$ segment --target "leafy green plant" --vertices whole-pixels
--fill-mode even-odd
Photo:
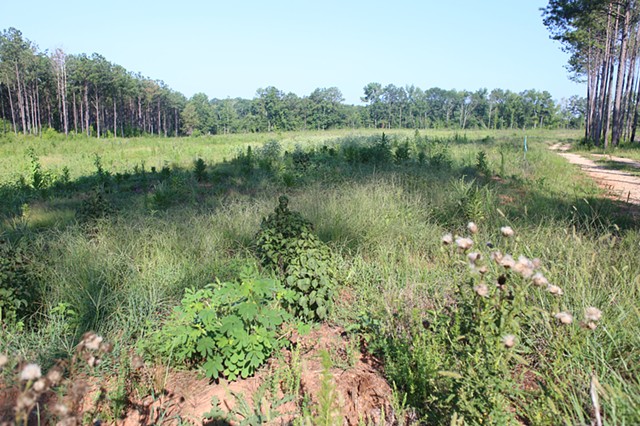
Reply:
[[[194,170],[193,172],[195,179],[199,182],[203,182],[207,180],[206,164],[204,160],[199,157],[194,161],[193,166]]]
[[[487,156],[485,151],[484,150],[480,150],[477,154],[476,159],[476,164],[475,166],[478,171],[479,172],[485,176],[488,177],[492,174],[491,173],[487,160]]]
[[[287,196],[281,196],[275,211],[262,221],[260,230],[257,236],[257,246],[258,254],[264,266],[275,269],[282,276],[287,287],[293,291],[293,301],[289,306],[296,315],[309,320],[322,320],[326,319],[332,304],[333,289],[337,279],[335,264],[331,251],[313,232],[312,225],[297,212],[290,211],[288,207],[288,200]]]
[[[115,212],[115,210],[107,196],[103,187],[100,186],[89,193],[89,195],[83,200],[80,208],[77,212],[78,219],[85,222],[90,221],[94,221],[98,219],[106,217]]]
[[[272,391],[270,380],[265,380],[260,385],[253,395],[251,405],[246,399],[243,393],[230,391],[235,401],[232,409],[228,413],[221,408],[221,403],[217,397],[212,397],[212,408],[209,412],[204,414],[204,418],[213,421],[222,421],[233,424],[249,426],[267,424],[273,424],[278,419],[290,413],[282,411],[282,406],[294,400],[294,395],[290,394],[279,397]]]
[[[207,376],[215,379],[221,376],[234,380],[239,377],[245,378],[252,375],[266,360],[272,352],[283,345],[278,333],[281,324],[290,319],[289,314],[279,306],[279,300],[287,301],[290,296],[277,280],[259,277],[255,269],[247,266],[242,272],[239,281],[211,284],[202,289],[187,289],[180,306],[176,307],[169,319],[162,328],[153,335],[150,347],[161,355],[176,362],[201,365]]]
[[[18,320],[29,312],[36,311],[31,305],[37,298],[37,293],[32,283],[32,279],[30,275],[28,267],[30,263],[25,252],[21,247],[13,246],[4,241],[0,240],[0,324],[4,323],[15,324]]]

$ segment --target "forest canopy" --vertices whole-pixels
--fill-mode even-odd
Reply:
[[[335,128],[448,128],[459,129],[488,128],[493,129],[582,127],[586,101],[578,96],[557,103],[549,92],[532,89],[518,93],[503,89],[447,90],[435,87],[424,90],[413,85],[401,86],[372,82],[363,87],[362,105],[347,105],[340,90],[336,87],[320,88],[305,96],[285,92],[273,86],[257,89],[254,99],[231,98],[211,100],[205,93],[196,93],[188,100],[183,94],[168,87],[163,81],[132,72],[98,54],[71,54],[57,48],[53,52],[43,51],[14,27],[0,32],[0,131],[39,135],[45,130],[68,134],[83,134],[94,137],[128,137],[145,135],[171,136],[300,130],[321,130]]]

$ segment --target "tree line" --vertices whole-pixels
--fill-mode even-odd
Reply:
[[[623,141],[635,141],[638,121],[638,103],[640,99],[640,80],[638,54],[640,50],[640,6],[636,0],[550,0],[543,12],[544,23],[551,33],[552,38],[561,42],[565,50],[571,53],[569,67],[577,80],[587,81],[587,90],[585,116],[585,141],[606,147],[610,144],[617,145]]]
[[[347,105],[339,88],[317,88],[307,96],[286,93],[272,86],[258,89],[253,99],[232,98],[211,100],[205,93],[197,93],[188,99],[162,82],[129,71],[98,54],[69,54],[59,49],[52,52],[42,51],[13,27],[0,32],[0,111],[2,122],[1,131],[38,135],[49,128],[64,134],[84,134],[94,137],[126,137],[144,135],[170,136],[342,128],[490,128],[581,127],[586,109],[586,100],[576,96],[562,102],[555,102],[548,91],[528,90],[518,93],[503,89],[469,91],[434,88],[423,90],[414,86],[399,87],[392,84],[369,83],[364,88],[363,105]]]

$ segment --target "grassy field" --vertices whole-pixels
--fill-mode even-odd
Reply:
[[[266,267],[255,247],[262,220],[275,210],[280,194],[287,194],[290,208],[312,224],[314,233],[331,254],[334,302],[327,318],[367,342],[368,350],[382,360],[386,377],[394,385],[403,404],[396,408],[428,424],[450,424],[461,419],[468,424],[590,424],[599,412],[605,425],[640,423],[640,265],[636,254],[640,241],[638,226],[625,206],[603,198],[597,186],[547,149],[548,143],[577,141],[580,131],[527,131],[528,152],[523,153],[524,132],[388,131],[367,131],[235,135],[188,139],[143,138],[126,140],[0,139],[0,209],[3,267],[14,278],[0,280],[3,293],[0,353],[8,354],[13,365],[24,359],[48,367],[59,357],[71,358],[82,334],[92,329],[116,346],[100,366],[101,374],[116,376],[132,351],[179,368],[176,362],[147,350],[157,336],[166,336],[171,308],[180,304],[186,289],[204,289],[208,283],[235,281],[250,264],[263,276],[275,276],[286,283],[285,271]],[[531,275],[503,264],[494,251],[541,261],[535,269],[564,294],[531,284]],[[446,234],[474,239],[471,250],[441,243]],[[600,320],[584,318],[588,306],[601,310]],[[13,281],[22,284],[22,290],[9,291]],[[506,345],[505,336],[515,336],[516,345]],[[471,220],[479,229],[474,234],[466,227]],[[571,313],[573,321],[564,321],[561,312]],[[181,366],[198,364],[195,356]],[[516,232],[504,237],[506,225]],[[481,261],[468,256],[480,252]],[[5,367],[5,381],[12,380]]]

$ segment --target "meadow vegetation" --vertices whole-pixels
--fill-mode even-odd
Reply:
[[[94,374],[116,377],[129,384],[137,362],[157,363],[170,368],[196,368],[215,378],[251,376],[277,348],[287,345],[287,330],[303,330],[320,320],[339,325],[368,352],[381,360],[385,376],[397,392],[396,419],[417,419],[426,424],[631,424],[640,423],[640,265],[636,255],[640,242],[638,224],[619,203],[604,198],[597,186],[546,148],[549,143],[578,141],[579,131],[527,131],[528,151],[524,153],[522,131],[376,131],[370,130],[221,136],[180,139],[145,138],[101,140],[78,138],[33,138],[10,135],[0,140],[0,350],[3,380],[28,396],[22,411],[34,408],[37,375],[22,380],[14,374],[21,362],[35,363],[45,371],[56,371],[58,359],[76,360],[80,349]],[[113,396],[106,415],[121,415],[121,400]],[[51,379],[46,386],[63,386]]]

